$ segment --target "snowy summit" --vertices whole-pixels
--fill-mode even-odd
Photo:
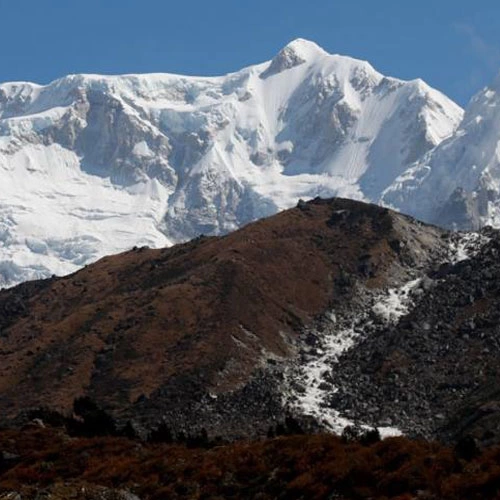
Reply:
[[[165,74],[111,76],[71,75],[42,86],[30,82],[0,84],[0,285],[10,285],[24,280],[71,272],[105,254],[120,252],[135,245],[164,246],[202,234],[223,234],[248,222],[296,204],[299,198],[339,196],[378,202],[409,168],[455,132],[462,119],[462,109],[445,96],[419,80],[408,82],[382,75],[366,62],[327,53],[312,42],[298,39],[285,46],[272,60],[221,77],[190,77]],[[392,196],[388,203],[406,208],[404,199],[397,204]]]

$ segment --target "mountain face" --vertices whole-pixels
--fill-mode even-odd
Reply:
[[[416,161],[453,133],[462,118],[462,109],[420,80],[407,82],[382,76],[366,62],[327,53],[312,42],[297,40],[284,47],[273,60],[222,77],[202,78],[162,74],[117,76],[71,75],[44,86],[28,83],[0,84],[0,285],[11,285],[24,280],[72,272],[97,258],[137,246],[163,247],[202,234],[223,234],[251,221],[297,204],[297,199],[318,196],[337,196],[376,201]]]
[[[380,427],[383,434],[405,434],[448,439],[471,432],[480,440],[499,440],[496,384],[500,362],[499,326],[500,232],[489,228],[481,233],[451,233],[374,205],[343,199],[316,199],[222,237],[205,237],[164,249],[140,248],[101,260],[70,276],[26,283],[0,292],[0,425],[24,421],[31,410],[42,408],[70,415],[75,401],[85,395],[123,427],[127,421],[144,433],[163,422],[175,433],[197,434],[204,428],[210,436],[236,437],[262,435],[290,416],[308,426],[339,432],[352,422]]]
[[[499,226],[500,222],[500,76],[492,85],[484,89],[473,98],[467,108],[462,122],[454,134],[428,153],[385,190],[382,199],[388,206],[393,206],[422,220],[454,228],[475,229],[486,225]]]

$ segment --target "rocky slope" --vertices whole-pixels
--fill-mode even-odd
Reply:
[[[486,444],[500,440],[500,417],[497,388],[500,362],[499,266],[500,238],[497,231],[485,230],[471,247],[470,257],[456,262],[445,263],[422,278],[412,295],[413,304],[398,321],[386,321],[371,330],[368,336],[365,331],[362,340],[342,357],[331,375],[338,390],[335,394],[329,394],[329,403],[351,417],[360,416],[368,422],[390,425],[397,423],[412,433],[454,441],[470,434]]]
[[[500,347],[496,340],[498,332],[499,233],[491,228],[481,233],[453,234],[374,205],[342,199],[316,199],[222,237],[203,238],[162,250],[140,248],[102,260],[68,277],[23,284],[0,293],[0,410],[3,422],[23,421],[29,410],[44,407],[70,415],[76,398],[87,396],[123,426],[129,420],[142,433],[164,421],[173,432],[196,433],[204,429],[212,436],[233,437],[264,434],[290,415],[305,424],[339,432],[352,422],[380,426],[383,432],[451,438],[474,430],[453,419],[462,407],[466,416],[497,396],[486,389],[496,381]],[[491,411],[482,432],[495,434],[496,415]]]
[[[366,62],[327,53],[310,41],[294,40],[269,61],[225,76],[210,78],[186,77],[166,74],[117,76],[71,75],[44,86],[24,82],[0,84],[0,286],[41,277],[72,272],[102,256],[144,245],[160,247],[200,235],[225,233],[251,221],[295,205],[300,197],[337,196],[378,201],[384,190],[414,162],[455,131],[462,116],[462,109],[420,80],[407,82],[381,75]]]

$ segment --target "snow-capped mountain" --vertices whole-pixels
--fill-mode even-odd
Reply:
[[[112,76],[70,75],[45,86],[28,83],[0,84],[0,285],[8,285],[28,279],[71,272],[105,254],[115,253],[135,245],[164,246],[199,234],[222,234],[251,221],[296,204],[299,198],[338,196],[375,201],[417,160],[453,133],[462,118],[462,110],[446,97],[420,80],[406,82],[381,75],[366,62],[327,53],[312,42],[297,39],[282,49],[273,60],[221,77],[189,77],[166,74]]]
[[[409,213],[422,220],[460,229],[476,229],[485,225],[500,226],[500,75],[492,84],[481,91],[473,98],[467,108],[462,122],[454,134],[428,153],[419,161],[398,178],[383,194],[383,202],[404,212]]]

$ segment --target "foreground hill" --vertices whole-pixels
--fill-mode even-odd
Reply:
[[[166,74],[110,76],[70,75],[45,86],[22,82],[0,84],[0,184],[3,190],[0,205],[0,286],[41,277],[72,272],[102,256],[144,245],[161,247],[203,234],[223,234],[254,220],[295,205],[299,198],[338,196],[377,201],[384,190],[415,161],[455,131],[463,112],[455,103],[420,80],[407,82],[379,74],[369,63],[328,53],[307,40],[294,40],[271,60],[222,77],[190,77]]]
[[[0,411],[4,425],[25,421],[30,411],[43,407],[70,416],[76,399],[83,397],[111,416],[121,428],[128,422],[143,436],[163,422],[174,435],[200,433],[227,438],[263,435],[290,416],[305,425],[339,432],[353,422],[380,427],[384,433],[406,433],[453,440],[471,432],[484,443],[497,441],[496,392],[487,390],[498,378],[500,348],[498,342],[499,234],[492,229],[479,233],[449,233],[380,207],[342,199],[316,199],[222,237],[203,238],[162,250],[141,248],[106,258],[70,276],[29,283],[0,292]]]
[[[223,238],[200,238],[189,243],[161,250],[142,248],[101,260],[71,276],[26,284],[0,293],[1,325],[0,408],[4,417],[14,417],[23,410],[44,405],[63,412],[71,411],[74,399],[87,394],[115,416],[155,418],[166,416],[173,426],[209,427],[221,433],[263,431],[283,413],[281,384],[274,379],[284,377],[281,362],[298,356],[304,327],[331,310],[341,310],[361,289],[380,290],[406,280],[411,266],[423,267],[445,248],[440,231],[434,228],[421,229],[421,225],[379,207],[344,200],[315,201],[254,224]]]

